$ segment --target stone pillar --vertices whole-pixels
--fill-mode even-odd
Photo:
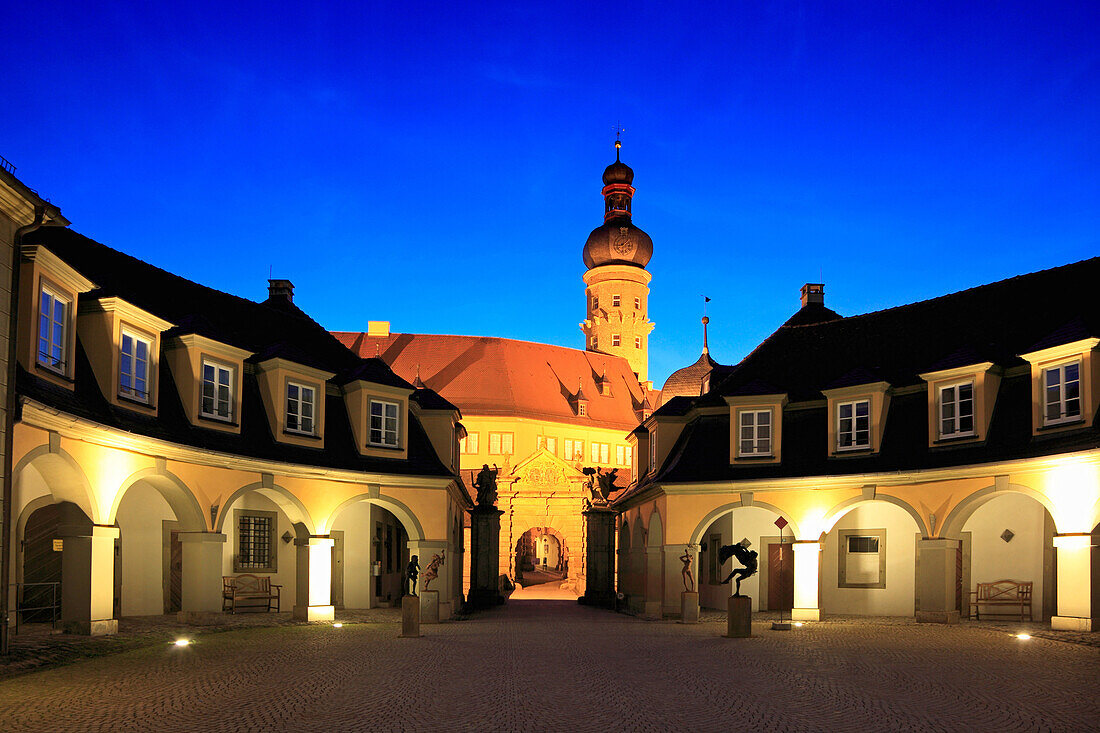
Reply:
[[[425,592],[433,593],[431,604],[430,616],[422,616],[422,623],[435,623],[449,618],[451,614],[450,585],[450,574],[448,565],[453,561],[446,540],[409,540],[408,545],[410,556],[417,555],[420,567],[420,574],[418,580],[418,592],[421,597],[422,609],[425,605]],[[438,575],[431,583],[430,589],[425,588],[425,571],[434,554],[444,555],[445,560],[438,570]]]
[[[500,518],[504,513],[492,507],[477,506],[471,512],[471,585],[467,602],[476,609],[486,608],[505,602],[499,591],[500,533]]]
[[[663,572],[663,547],[645,547],[645,600],[643,612],[645,617],[660,619],[663,615],[663,597],[664,593]]]
[[[1100,548],[1094,545],[1090,533],[1066,533],[1056,535],[1052,540],[1057,553],[1057,614],[1051,618],[1051,628],[1058,630],[1091,631],[1100,628],[1097,622],[1100,618],[1100,578],[1096,577],[1100,568]]]
[[[952,539],[921,539],[918,546],[919,576],[916,580],[920,605],[915,617],[918,622],[947,623],[952,624],[959,622],[960,612],[957,606],[957,554],[960,540]]]
[[[792,620],[801,621],[820,621],[819,591],[821,542],[796,540],[792,546],[794,553],[794,607],[792,611]]]
[[[586,590],[580,601],[588,605],[611,608],[616,606],[615,576],[616,533],[615,524],[617,513],[613,510],[601,507],[592,507],[582,512],[585,519],[587,539],[586,572]]]
[[[95,525],[73,532],[75,528],[62,525],[62,618],[63,628],[70,633],[90,635],[104,635],[118,633],[118,620],[113,618],[115,541],[121,536],[118,527]]]
[[[310,536],[294,541],[297,548],[296,600],[293,612],[295,618],[310,621],[330,621],[334,619],[334,607],[331,603],[331,559],[334,540],[326,536]]]
[[[181,532],[178,536],[181,543],[182,555],[182,586],[181,609],[178,614],[178,620],[183,623],[199,624],[212,622],[219,617],[223,610],[222,595],[223,545],[228,540],[225,534],[210,532]],[[289,598],[280,600],[288,603]]]

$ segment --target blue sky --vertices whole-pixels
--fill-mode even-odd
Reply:
[[[653,236],[651,376],[657,383],[699,355],[702,295],[710,295],[711,351],[720,362],[735,363],[797,309],[800,285],[823,279],[827,304],[845,315],[876,310],[1100,254],[1100,5],[1093,3],[732,2],[683,8],[654,3],[483,4],[195,4],[23,3],[8,9],[0,86],[8,108],[0,123],[0,154],[16,165],[19,178],[59,205],[79,232],[199,282],[254,299],[265,298],[268,273],[295,281],[297,303],[330,329],[362,330],[368,320],[390,320],[397,331],[493,335],[583,347],[583,241],[602,220],[600,173],[614,159],[612,127],[623,124],[623,159],[635,169],[634,222]]]

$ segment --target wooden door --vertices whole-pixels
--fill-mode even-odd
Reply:
[[[179,530],[172,530],[170,534],[168,572],[166,613],[174,613],[180,611],[182,606],[182,544],[179,538]]]
[[[331,602],[337,609],[343,609],[344,605],[344,531],[331,531],[330,535],[334,541],[331,556]]]
[[[34,511],[29,517],[24,530],[23,553],[23,583],[57,583],[56,602],[60,605],[62,573],[62,552],[55,551],[53,541],[59,539],[60,505],[52,504]],[[54,601],[54,591],[49,586],[32,586],[23,590],[18,599],[18,608],[40,608],[50,606]],[[51,610],[34,611],[20,611],[22,623],[47,622],[54,620]]]
[[[793,552],[791,543],[773,543],[768,545],[768,609],[790,611],[793,607]]]
[[[121,619],[122,579],[121,546],[122,541],[121,537],[114,539],[113,580],[114,589],[113,600],[113,619]]]

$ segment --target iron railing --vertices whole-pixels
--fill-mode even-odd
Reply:
[[[16,592],[17,604],[15,616],[15,633],[18,634],[21,622],[27,623],[23,615],[49,611],[50,624],[55,628],[60,617],[60,582],[40,582],[38,583],[18,583],[12,584]],[[36,605],[28,606],[27,603],[44,604],[48,598],[49,605]]]
[[[0,157],[0,168],[2,168],[13,175],[14,175],[16,168],[11,162],[1,156]]]

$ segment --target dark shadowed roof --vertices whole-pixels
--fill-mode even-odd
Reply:
[[[275,441],[252,365],[276,357],[337,374],[345,381],[356,378],[413,389],[378,359],[360,359],[296,306],[284,299],[259,303],[202,286],[113,249],[67,229],[39,229],[23,239],[25,244],[42,244],[100,288],[80,299],[113,295],[176,325],[164,334],[200,334],[250,352],[242,377],[240,435],[193,426],[184,411],[171,370],[162,357],[157,380],[159,387],[158,418],[112,405],[100,391],[78,332],[73,390],[63,389],[20,368],[16,377],[19,394],[57,409],[111,427],[188,446],[277,461],[352,470],[409,475],[451,476],[452,472],[442,464],[418,420],[409,418],[408,460],[365,457],[359,453],[342,396],[325,395],[325,449],[301,447]],[[417,398],[423,404],[434,399],[426,391]]]
[[[666,380],[662,388],[662,399],[667,400],[677,396],[685,396],[696,397],[701,396],[703,381],[717,364],[709,355],[709,353],[704,351],[696,362],[673,372]]]
[[[974,356],[978,362],[991,361],[1005,368],[1025,363],[1019,354],[1100,334],[1100,300],[1096,296],[1100,275],[1100,257],[1017,277],[920,302],[871,313],[804,325],[784,324],[765,340],[717,385],[712,378],[712,389],[724,396],[755,380],[768,381],[790,395],[791,400],[821,399],[821,390],[853,381],[858,371],[871,382],[881,378],[895,387],[922,383],[917,375]]]

